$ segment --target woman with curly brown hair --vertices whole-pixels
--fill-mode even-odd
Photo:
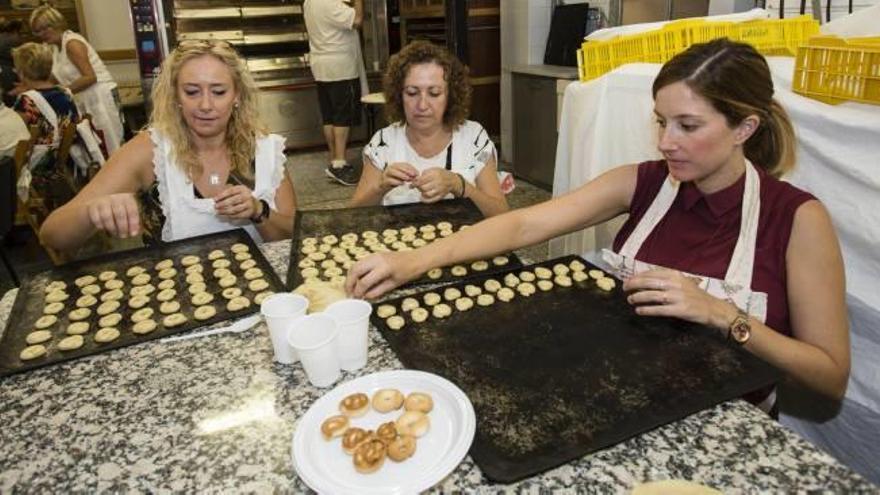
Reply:
[[[392,124],[378,131],[365,147],[363,173],[351,202],[351,206],[390,205],[419,202],[430,203],[453,198],[470,198],[487,217],[502,213],[509,209],[498,180],[496,150],[486,131],[479,123],[467,120],[472,92],[466,67],[443,48],[424,41],[415,41],[391,58],[383,83],[386,102],[386,113]]]
[[[138,196],[145,192],[144,210],[154,203],[159,209],[161,240],[169,241],[242,227],[257,241],[290,238],[296,201],[292,184],[285,171],[284,138],[267,132],[257,116],[257,88],[243,60],[226,42],[197,41],[180,44],[165,60],[152,91],[153,109],[148,130],[139,134],[120,148],[72,201],[52,213],[42,226],[40,237],[44,244],[59,250],[70,250],[82,244],[98,230],[122,238],[141,235],[144,226]]]

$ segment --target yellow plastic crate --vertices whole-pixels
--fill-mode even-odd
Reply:
[[[638,62],[664,63],[693,44],[700,43],[723,37],[751,44],[760,52],[766,55],[795,55],[798,46],[819,32],[819,24],[810,15],[787,19],[757,20],[738,23],[711,21],[696,19],[671,22],[656,30],[648,32],[621,36],[605,41],[588,41],[583,43],[578,59],[581,81],[591,80],[627,63]]]
[[[807,44],[798,49],[792,86],[794,92],[831,104],[836,104],[846,101],[855,101],[880,105],[880,38],[857,38],[843,39],[832,36],[819,36],[811,38]]]

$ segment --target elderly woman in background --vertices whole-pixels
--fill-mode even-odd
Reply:
[[[415,41],[391,58],[383,83],[386,102],[386,114],[393,123],[377,132],[364,149],[364,165],[362,175],[351,202],[351,206],[388,205],[419,202],[433,203],[443,199],[470,198],[486,217],[496,215],[509,209],[498,179],[496,150],[486,130],[478,123],[467,119],[472,93],[466,67],[443,48],[424,41]]]
[[[257,89],[243,59],[225,42],[198,41],[180,44],[164,61],[152,92],[153,109],[148,128],[121,147],[71,202],[54,212],[43,225],[39,236],[45,245],[64,251],[74,250],[98,230],[122,238],[140,235],[142,230],[140,195],[148,225],[156,217],[162,241],[170,241],[242,227],[257,241],[291,237],[296,200],[292,184],[285,171],[284,138],[266,132],[257,115]]]
[[[81,111],[91,115],[94,126],[103,133],[104,143],[110,154],[119,147],[123,140],[123,127],[116,84],[111,75],[95,51],[81,35],[66,29],[66,20],[59,11],[48,5],[44,5],[34,9],[30,17],[30,26],[33,34],[43,41],[56,47],[54,54],[53,77],[73,93]]]

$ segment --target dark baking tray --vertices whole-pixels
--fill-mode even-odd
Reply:
[[[237,285],[253,302],[248,308],[232,313],[225,309],[226,300],[220,295],[221,289],[212,275],[207,253],[215,249],[225,249],[228,259],[234,259],[228,248],[235,243],[245,243],[269,285],[267,289],[277,292],[285,290],[283,284],[265,257],[246,231],[238,229],[219,233],[205,235],[163,244],[159,246],[112,253],[64,265],[36,274],[23,282],[10,313],[0,346],[0,377],[86,356],[183,332],[199,327],[251,314],[260,309],[253,301],[254,293],[247,288],[238,262],[234,261],[229,268],[238,278]],[[84,274],[97,274],[105,270],[115,270],[126,284],[123,289],[125,295],[117,312],[122,313],[122,322],[117,326],[121,335],[113,342],[101,344],[94,342],[93,337],[98,325],[97,305],[92,307],[92,314],[86,321],[90,323],[90,330],[84,335],[84,345],[76,350],[63,352],[54,348],[69,323],[67,315],[75,306],[75,301],[81,295],[73,280]],[[177,299],[181,305],[180,311],[188,316],[188,321],[177,327],[165,328],[160,320],[165,316],[158,312],[160,302],[156,300],[158,289],[152,294],[148,307],[155,309],[153,319],[159,323],[155,331],[145,335],[137,335],[131,332],[130,316],[135,311],[126,304],[131,286],[125,272],[129,266],[141,265],[152,275],[152,285],[159,283],[153,266],[165,257],[175,259]],[[67,283],[67,291],[70,296],[63,311],[58,314],[59,322],[51,327],[54,337],[46,343],[48,354],[34,360],[20,361],[19,354],[26,345],[25,337],[33,329],[33,323],[43,312],[46,285],[53,280],[62,280]],[[201,256],[207,289],[216,296],[212,302],[218,313],[214,317],[201,321],[194,318],[186,281],[186,274],[179,262],[181,257],[190,254]]]
[[[349,232],[359,233],[368,230],[381,231],[389,228],[398,229],[411,225],[415,226],[447,220],[457,229],[463,224],[474,224],[484,219],[483,215],[470,199],[453,199],[430,204],[419,203],[391,206],[374,206],[339,209],[297,211],[291,246],[290,262],[287,275],[287,284],[292,290],[303,282],[298,264],[302,255],[300,251],[300,241],[305,237],[320,237],[332,234],[338,237]],[[462,277],[452,276],[449,267],[444,267],[442,276],[436,280],[423,276],[405,286],[443,283],[466,280],[486,274],[492,274],[502,270],[522,266],[522,262],[515,253],[508,253],[508,264],[496,267],[489,258],[489,268],[481,272],[472,271],[469,263],[463,264],[468,267],[468,274]]]
[[[498,302],[488,308],[476,306],[439,321],[431,317],[421,325],[408,319],[405,328],[394,332],[374,313],[373,322],[405,366],[444,376],[462,388],[474,405],[477,417],[477,430],[470,453],[488,479],[506,483],[534,475],[646,431],[775,382],[781,375],[776,369],[736,345],[725,341],[717,331],[678,320],[637,316],[626,301],[619,279],[614,290],[606,293],[587,281],[523,297],[518,294],[510,303]],[[558,262],[569,263],[574,255],[534,265],[550,267]],[[400,315],[400,297],[383,303],[395,305]],[[491,277],[503,283],[503,274],[497,275]],[[465,283],[449,285],[463,290]],[[581,259],[588,269],[596,267]]]

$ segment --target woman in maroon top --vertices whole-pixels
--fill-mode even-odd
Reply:
[[[358,262],[351,270],[345,287],[353,296],[374,298],[434,267],[490,256],[533,244],[628,213],[630,217],[603,258],[619,273],[628,274],[623,288],[631,294],[627,297],[639,315],[675,317],[713,327],[788,374],[790,378],[832,398],[841,398],[846,390],[850,364],[842,256],[828,212],[813,196],[777,179],[794,166],[795,137],[787,114],[773,98],[773,87],[767,62],[751,46],[724,39],[693,46],[664,65],[652,86],[659,132],[658,147],[666,160],[617,167],[570,193],[541,204],[500,215],[415,251],[377,254]]]

